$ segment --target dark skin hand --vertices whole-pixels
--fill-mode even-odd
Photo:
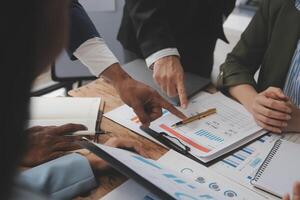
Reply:
[[[158,118],[162,115],[162,108],[166,109],[178,117],[182,119],[187,118],[184,114],[178,110],[171,104],[164,99],[154,90],[150,87],[142,83],[137,81],[132,78],[121,68],[119,64],[114,64],[102,73],[102,76],[113,84],[124,103],[131,107],[137,115],[143,126],[149,126],[152,121]]]
[[[40,126],[33,127],[25,131],[28,135],[28,139],[27,150],[23,159],[21,165],[25,167],[33,167],[46,162],[62,156],[73,150],[80,149],[80,146],[76,142],[82,138],[79,136],[68,136],[66,135],[77,131],[86,130],[85,126],[78,124],[67,124],[62,126],[48,126],[44,127]]]

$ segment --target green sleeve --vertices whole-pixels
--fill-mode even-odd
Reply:
[[[256,82],[254,79],[254,75],[261,65],[264,55],[266,51],[268,39],[268,28],[269,5],[270,0],[264,0],[260,7],[247,28],[243,33],[239,41],[231,53],[228,54],[225,63],[221,65],[220,69],[220,73],[218,79],[218,88],[222,91],[226,93],[230,87],[242,84],[249,84],[256,88]]]

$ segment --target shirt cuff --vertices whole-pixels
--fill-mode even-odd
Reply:
[[[152,54],[148,57],[145,59],[147,60],[145,60],[148,67],[151,67],[153,63],[154,63],[161,58],[168,56],[173,56],[171,55],[180,56],[179,52],[178,52],[177,48],[166,48],[164,49],[163,49]]]
[[[98,37],[94,37],[86,41],[81,45],[80,45],[74,53],[74,56],[78,58],[84,65],[88,67],[88,68],[92,74],[98,77],[103,71],[113,64],[118,63],[118,60],[107,46],[103,39]]]

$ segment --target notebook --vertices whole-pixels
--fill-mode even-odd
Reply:
[[[279,139],[281,140],[276,141],[272,149],[262,165],[261,166],[253,180],[251,182],[254,186],[258,188],[282,198],[286,193],[292,193],[292,188],[295,181],[300,181],[300,145],[285,140]]]
[[[101,98],[92,98],[58,97],[32,97],[30,101],[30,118],[28,121],[28,128],[35,126],[60,126],[65,124],[70,123],[82,124],[86,126],[89,131],[96,131],[97,120]]]

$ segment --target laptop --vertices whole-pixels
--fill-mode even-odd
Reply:
[[[156,90],[159,94],[167,100],[174,105],[180,105],[180,101],[178,97],[168,97],[155,82],[153,78],[153,74],[152,70],[148,68],[144,60],[140,59],[138,59],[123,65],[123,69],[133,78],[151,87]],[[198,75],[186,72],[185,75],[185,85],[186,91],[188,98],[190,98],[206,87],[211,83],[210,79],[201,77]]]

